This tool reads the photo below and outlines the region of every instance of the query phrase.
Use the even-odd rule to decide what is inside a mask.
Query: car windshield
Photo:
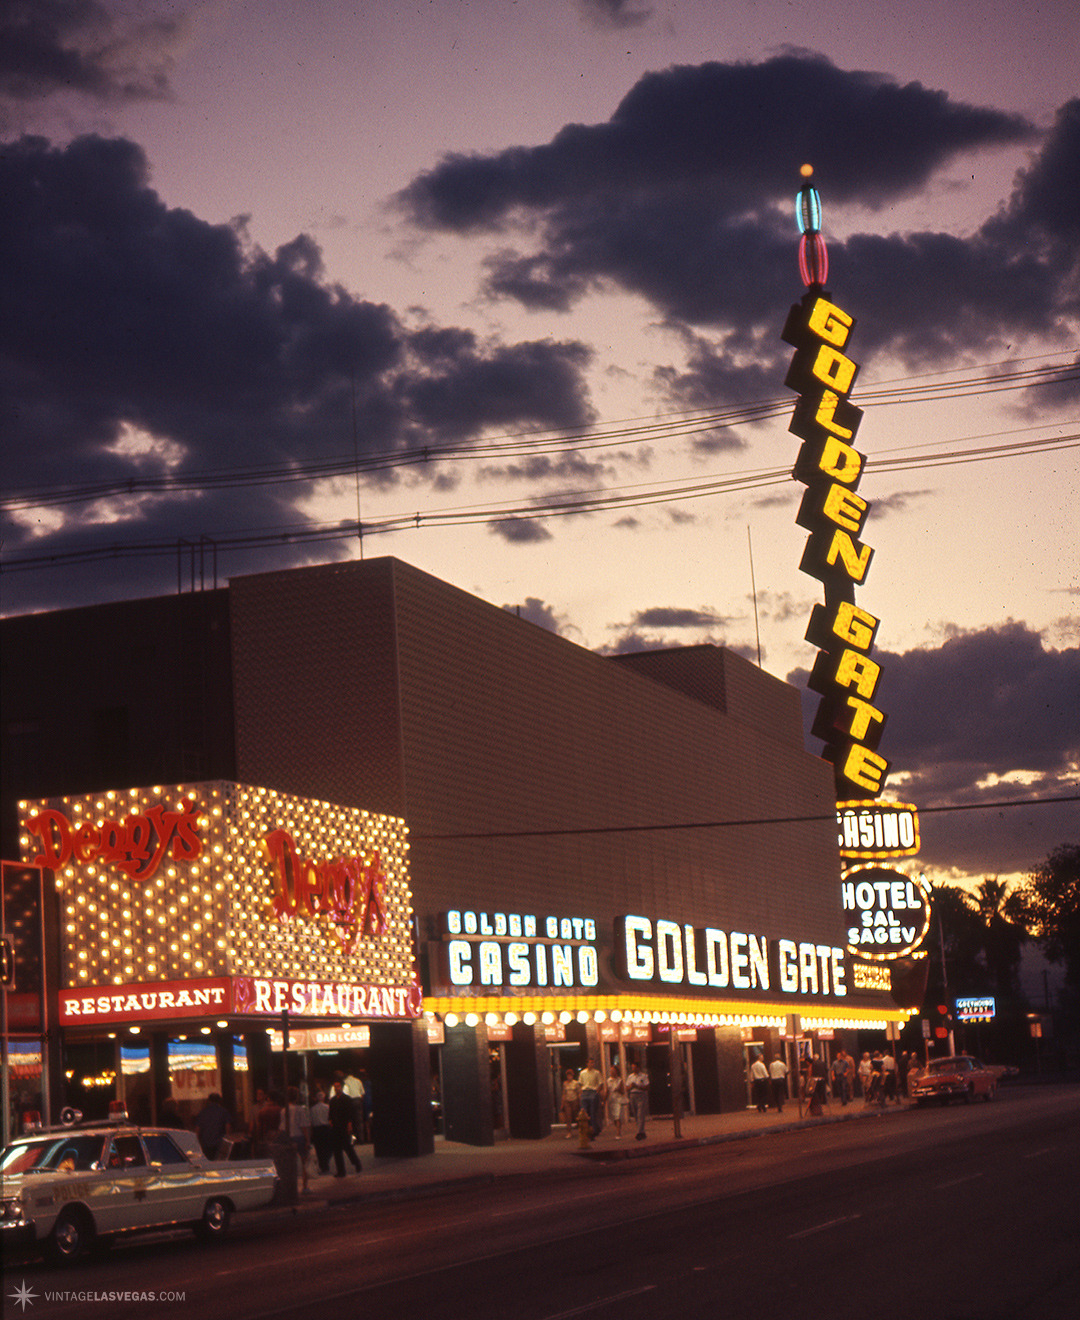
[[[0,1156],[0,1171],[7,1175],[33,1172],[66,1171],[89,1171],[101,1157],[103,1141],[101,1135],[79,1134],[66,1134],[61,1136],[53,1135],[29,1142],[19,1142],[6,1147]]]
[[[965,1070],[967,1066],[966,1060],[954,1058],[945,1058],[930,1061],[927,1068],[927,1073],[951,1073]]]

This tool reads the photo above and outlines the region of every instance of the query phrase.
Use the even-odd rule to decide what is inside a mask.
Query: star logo
[[[33,1299],[37,1296],[24,1282],[9,1296],[22,1307],[24,1312],[27,1305],[33,1305]]]

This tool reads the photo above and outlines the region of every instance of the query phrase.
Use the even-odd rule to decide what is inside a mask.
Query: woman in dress
[[[621,1139],[621,1131],[623,1122],[628,1105],[628,1099],[626,1085],[618,1066],[613,1064],[610,1070],[607,1080],[607,1110],[609,1122],[614,1125],[616,1133],[616,1139]]]

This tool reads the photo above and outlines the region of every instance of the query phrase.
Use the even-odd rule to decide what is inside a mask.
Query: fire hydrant
[[[588,1114],[583,1105],[579,1110],[577,1118],[577,1124],[579,1131],[579,1149],[588,1149],[591,1143],[591,1136],[590,1119]]]

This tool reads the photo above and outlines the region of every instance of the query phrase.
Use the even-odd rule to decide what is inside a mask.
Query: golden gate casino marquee
[[[179,1018],[279,1018],[286,1013],[296,1020],[413,1019],[423,1010],[415,964],[406,826],[400,819],[231,782],[205,782],[20,803],[21,844],[24,861],[53,870],[59,892],[62,936],[59,1017],[62,1026],[88,1026]]]
[[[887,717],[874,703],[882,670],[870,656],[880,620],[855,604],[855,587],[865,583],[874,551],[860,539],[870,504],[857,492],[866,459],[853,445],[863,413],[849,399],[859,368],[846,352],[856,321],[834,301],[824,287],[828,272],[827,252],[821,233],[821,208],[817,190],[810,185],[811,166],[801,167],[805,181],[795,201],[800,232],[799,267],[808,292],[790,312],[781,337],[796,349],[784,384],[799,393],[789,430],[803,441],[793,475],[807,487],[796,521],[810,532],[800,567],[824,585],[825,602],[814,607],[805,638],[819,649],[808,686],[822,697],[811,733],[825,742],[823,756],[833,764],[838,800],[878,797],[884,788],[890,764],[876,751]]]

